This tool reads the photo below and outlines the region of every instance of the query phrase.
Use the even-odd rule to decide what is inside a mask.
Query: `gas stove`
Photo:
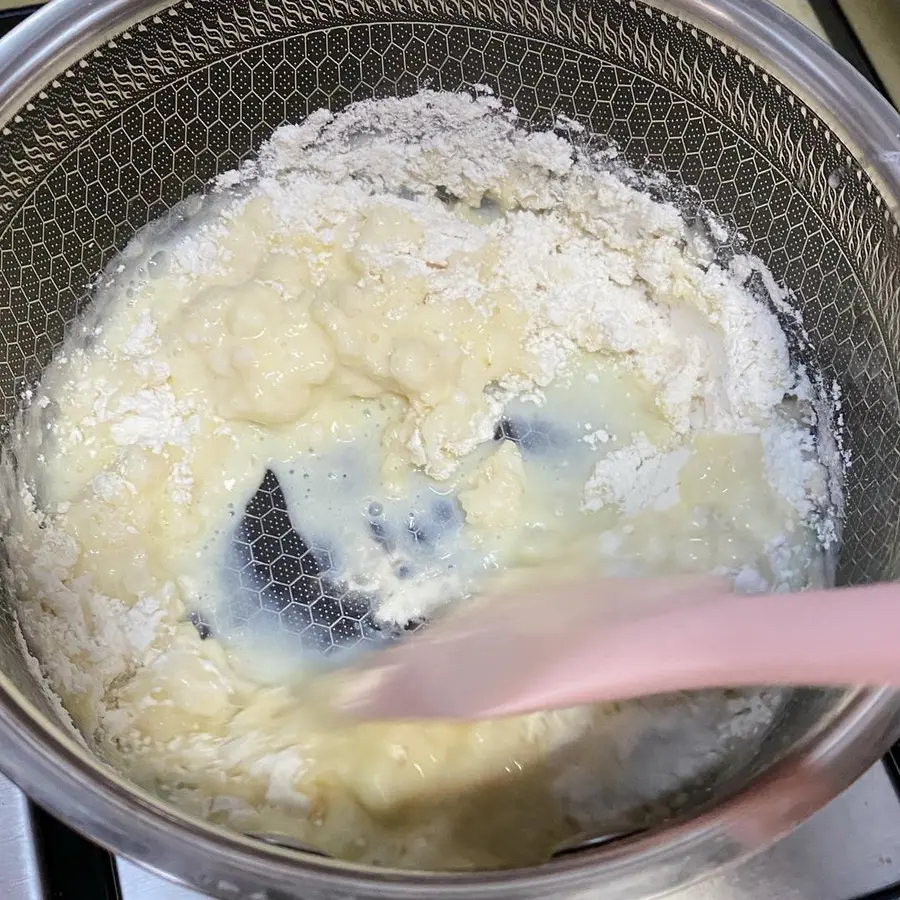
[[[672,900],[900,900],[900,744],[841,796],[782,841],[742,865],[668,897]],[[11,782],[0,776],[0,900],[202,900],[201,895],[112,854],[77,834],[31,803]],[[836,47],[881,91],[900,104],[900,58],[895,49],[900,38],[900,0],[773,0]],[[0,0],[0,36],[26,17],[35,7],[21,7],[21,0]]]

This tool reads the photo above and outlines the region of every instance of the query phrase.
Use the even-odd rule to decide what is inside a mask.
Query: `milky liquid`
[[[207,573],[216,573],[199,610],[233,651],[254,660],[266,657],[272,680],[313,667],[347,663],[360,651],[371,651],[407,634],[449,605],[482,592],[523,584],[528,577],[568,578],[584,572],[629,577],[673,571],[718,572],[748,590],[793,587],[823,579],[822,563],[808,530],[767,480],[762,442],[757,435],[705,436],[679,444],[654,405],[654,394],[638,377],[607,357],[585,353],[569,374],[540,394],[511,399],[499,416],[493,437],[470,453],[451,479],[438,481],[413,468],[388,485],[382,478],[380,447],[396,410],[376,401],[354,401],[342,411],[343,426],[294,459],[269,458],[267,465],[284,496],[284,507],[297,538],[292,552],[317,556],[318,584],[311,575],[292,584],[290,579],[312,571],[309,556],[273,569],[277,582],[247,591],[234,570],[261,556],[263,550],[243,547],[234,528],[252,498],[234,503],[232,521],[208,547]],[[657,475],[664,493],[647,509],[585,508],[585,487],[599,462],[628,449],[636,439],[668,447],[673,466]],[[514,517],[497,527],[469,524],[461,498],[482,470],[504,447],[521,460],[523,486]],[[321,584],[327,596],[315,614],[306,614],[311,595]],[[341,607],[361,621],[341,622]],[[494,488],[491,482],[480,484],[481,499]],[[500,495],[498,502],[506,508],[512,500]]]

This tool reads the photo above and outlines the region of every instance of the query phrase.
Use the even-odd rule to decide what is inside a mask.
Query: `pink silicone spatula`
[[[347,674],[337,702],[343,711],[364,719],[476,719],[691,689],[772,685],[819,686],[900,684],[900,584],[886,583],[851,588],[768,595],[738,595],[714,579],[677,577],[655,580],[598,580],[476,601],[453,612],[409,640],[383,652]]]

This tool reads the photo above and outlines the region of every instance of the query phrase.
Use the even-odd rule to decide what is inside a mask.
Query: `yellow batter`
[[[269,467],[279,472],[297,530],[341,545],[346,583],[362,579],[381,600],[376,617],[400,626],[467,592],[585,567],[612,574],[722,570],[746,589],[784,589],[822,580],[829,496],[812,441],[812,389],[789,365],[786,341],[771,313],[742,287],[753,261],[718,267],[710,244],[677,215],[556,135],[521,132],[489,97],[424,94],[409,100],[361,104],[334,120],[324,114],[277,133],[255,166],[220,189],[174,231],[148,231],[111,266],[90,318],[52,363],[19,431],[17,483],[8,486],[21,628],[45,674],[89,744],[133,779],[195,813],[245,831],[286,834],[340,857],[409,868],[477,868],[537,862],[604,814],[602,785],[613,783],[635,745],[662,722],[703,729],[710,746],[727,743],[719,719],[750,701],[680,699],[515,718],[467,726],[378,724],[354,727],[329,716],[326,689],[271,628],[249,638],[217,632],[204,641],[188,616],[199,611],[213,623],[226,600],[221,567],[237,518]],[[446,546],[455,564],[402,583],[366,538],[359,516],[366,505],[403,503],[423,492],[450,497],[464,525]],[[503,416],[563,435],[561,447],[493,438]],[[343,493],[326,485],[336,455],[350,447],[365,462]]]

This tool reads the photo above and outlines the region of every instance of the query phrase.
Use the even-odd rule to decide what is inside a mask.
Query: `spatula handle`
[[[480,617],[461,617],[383,655],[369,671],[359,674],[344,697],[345,709],[364,718],[439,718],[474,719],[693,689],[771,685],[895,684],[900,688],[900,584],[888,583],[852,588],[787,594],[738,596],[723,586],[698,579],[588,583],[539,592],[519,605],[492,607]]]
[[[561,653],[556,665],[540,674],[541,682],[524,686],[520,695],[492,712],[515,712],[527,708],[561,707],[592,701],[620,699],[679,690],[756,685],[793,685],[894,684],[900,687],[900,584],[886,583],[853,588],[785,594],[715,597],[699,603],[654,612],[582,635],[569,653]]]

